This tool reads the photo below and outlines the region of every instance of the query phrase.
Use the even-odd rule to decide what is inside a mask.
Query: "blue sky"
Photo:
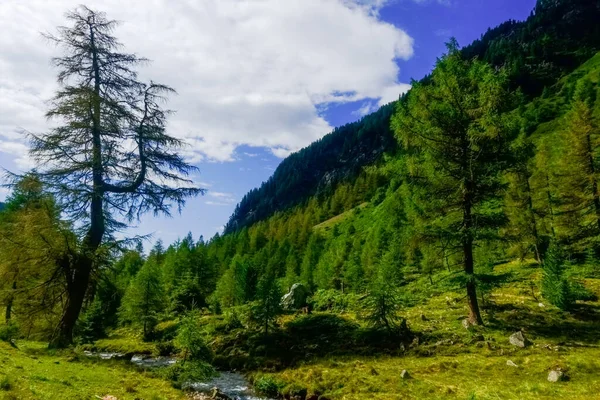
[[[185,155],[201,170],[193,179],[208,190],[207,195],[189,201],[182,214],[167,218],[147,216],[130,232],[150,234],[169,244],[189,232],[209,238],[223,226],[244,194],[268,178],[285,155],[323,136],[335,126],[356,120],[365,112],[398,97],[413,79],[419,79],[429,72],[451,35],[465,46],[487,30],[510,18],[520,20],[527,17],[535,5],[535,0],[291,0],[287,3],[276,0],[207,0],[201,7],[193,0],[158,0],[151,6],[140,8],[129,2],[126,9],[118,0],[97,0],[87,4],[107,11],[109,16],[124,21],[117,34],[128,48],[152,59],[154,63],[142,71],[142,76],[159,77],[160,81],[174,86],[180,94],[169,103],[178,112],[169,128],[190,143]],[[19,128],[42,132],[49,124],[42,118],[45,99],[49,99],[55,87],[47,60],[57,52],[40,41],[39,31],[49,31],[63,22],[62,13],[78,4],[76,0],[33,0],[24,4],[18,0],[4,0],[0,6],[0,22],[7,32],[0,40],[0,166],[10,170],[22,170],[31,166]]]

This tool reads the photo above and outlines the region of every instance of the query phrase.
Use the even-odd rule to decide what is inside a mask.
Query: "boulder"
[[[400,375],[401,379],[405,380],[410,379],[412,378],[410,374],[409,374],[407,370],[402,370],[401,374]]]
[[[532,344],[526,337],[521,330],[509,336],[509,342],[513,345],[519,347],[524,348]]]
[[[282,297],[281,302],[281,306],[286,310],[295,310],[300,309],[307,304],[308,293],[308,289],[304,285],[300,283],[295,283],[291,288],[289,292]]]
[[[561,370],[553,370],[551,371],[550,371],[547,378],[549,382],[557,382],[565,380],[565,375],[563,371]]]

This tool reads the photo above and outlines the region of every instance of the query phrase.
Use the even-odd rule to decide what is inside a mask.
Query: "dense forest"
[[[248,371],[258,392],[266,396],[306,399],[359,398],[376,393],[409,393],[411,398],[437,397],[491,398],[506,389],[519,398],[591,398],[599,388],[591,383],[597,367],[600,277],[600,1],[539,0],[526,22],[507,21],[464,48],[451,39],[432,72],[399,99],[357,122],[341,127],[283,161],[270,179],[241,200],[222,235],[194,238],[192,233],[170,245],[158,241],[146,252],[143,238],[116,239],[116,233],[146,212],[170,214],[170,203],[183,206],[186,198],[203,192],[190,186],[187,174],[193,170],[177,152],[182,143],[167,134],[162,98],[172,92],[168,86],[138,81],[134,68],[143,59],[119,52],[110,19],[85,7],[68,15],[73,27],[61,28],[56,39],[67,53],[56,61],[63,87],[54,98],[48,115],[68,122],[45,135],[31,135],[32,155],[41,165],[52,165],[14,178],[4,208],[0,205],[0,303],[6,312],[0,338],[16,346],[20,339],[49,342],[51,347],[77,346],[75,351],[176,355],[180,361],[155,375],[173,381],[176,388],[211,377],[215,369]],[[405,362],[436,381],[448,368],[462,376],[475,368],[487,371],[493,357],[502,357],[503,366],[528,362],[523,383],[515,383],[517,375],[498,376],[491,369],[487,393],[471,378],[457,384],[431,383],[411,389],[396,386],[385,377]],[[564,389],[533,384],[540,369],[577,386]],[[434,360],[437,355],[464,361],[465,366]],[[500,342],[510,333],[510,344],[524,349],[522,354]],[[540,343],[534,349],[524,335],[533,335]],[[342,378],[357,369],[357,381]],[[168,179],[183,183],[175,188],[164,183]],[[82,155],[65,159],[65,153]]]
[[[489,29],[480,39],[460,50],[465,59],[477,58],[497,67],[503,67],[509,76],[511,88],[518,88],[530,99],[541,95],[544,88],[552,86],[558,79],[576,68],[600,50],[600,29],[595,22],[599,12],[597,2],[585,0],[557,1],[537,1],[535,9],[527,20],[522,22],[508,21],[493,29]],[[392,153],[396,151],[397,142],[389,128],[393,105],[389,105],[357,122],[338,128],[328,135],[284,160],[270,179],[259,188],[248,193],[239,204],[226,227],[228,233],[266,218],[274,213],[306,201],[309,197],[323,193],[329,194],[338,183],[352,181],[360,172],[361,167],[379,161],[383,153]],[[422,82],[427,82],[428,76]]]

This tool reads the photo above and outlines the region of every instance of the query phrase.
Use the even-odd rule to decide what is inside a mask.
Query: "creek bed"
[[[246,378],[241,373],[226,371],[219,371],[219,375],[206,382],[198,382],[190,383],[188,387],[197,392],[211,394],[216,387],[219,393],[221,393],[233,400],[269,400],[268,398],[262,397],[258,397],[254,392]],[[133,355],[129,361],[134,364],[146,368],[167,367],[176,363],[178,359],[171,357],[153,357],[145,355]],[[105,360],[126,358],[126,354],[118,353],[102,352],[96,353],[84,350],[84,354],[89,357],[97,357]]]

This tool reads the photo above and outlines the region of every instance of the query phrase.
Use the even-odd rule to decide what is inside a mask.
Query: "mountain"
[[[515,88],[519,88],[527,98],[532,99],[541,94],[544,88],[550,86],[594,55],[600,48],[600,2],[587,0],[539,0],[527,21],[518,22],[511,20],[489,30],[479,39],[461,50],[466,58],[479,58],[497,67],[505,67]],[[384,153],[394,153],[397,149],[397,144],[389,128],[391,116],[396,106],[392,103],[358,121],[338,128],[318,141],[286,158],[267,181],[244,196],[226,225],[225,234],[233,232],[296,205],[304,203],[309,197],[331,195],[339,184],[354,181],[364,166],[376,164]],[[430,77],[425,77],[422,81],[427,82]]]

